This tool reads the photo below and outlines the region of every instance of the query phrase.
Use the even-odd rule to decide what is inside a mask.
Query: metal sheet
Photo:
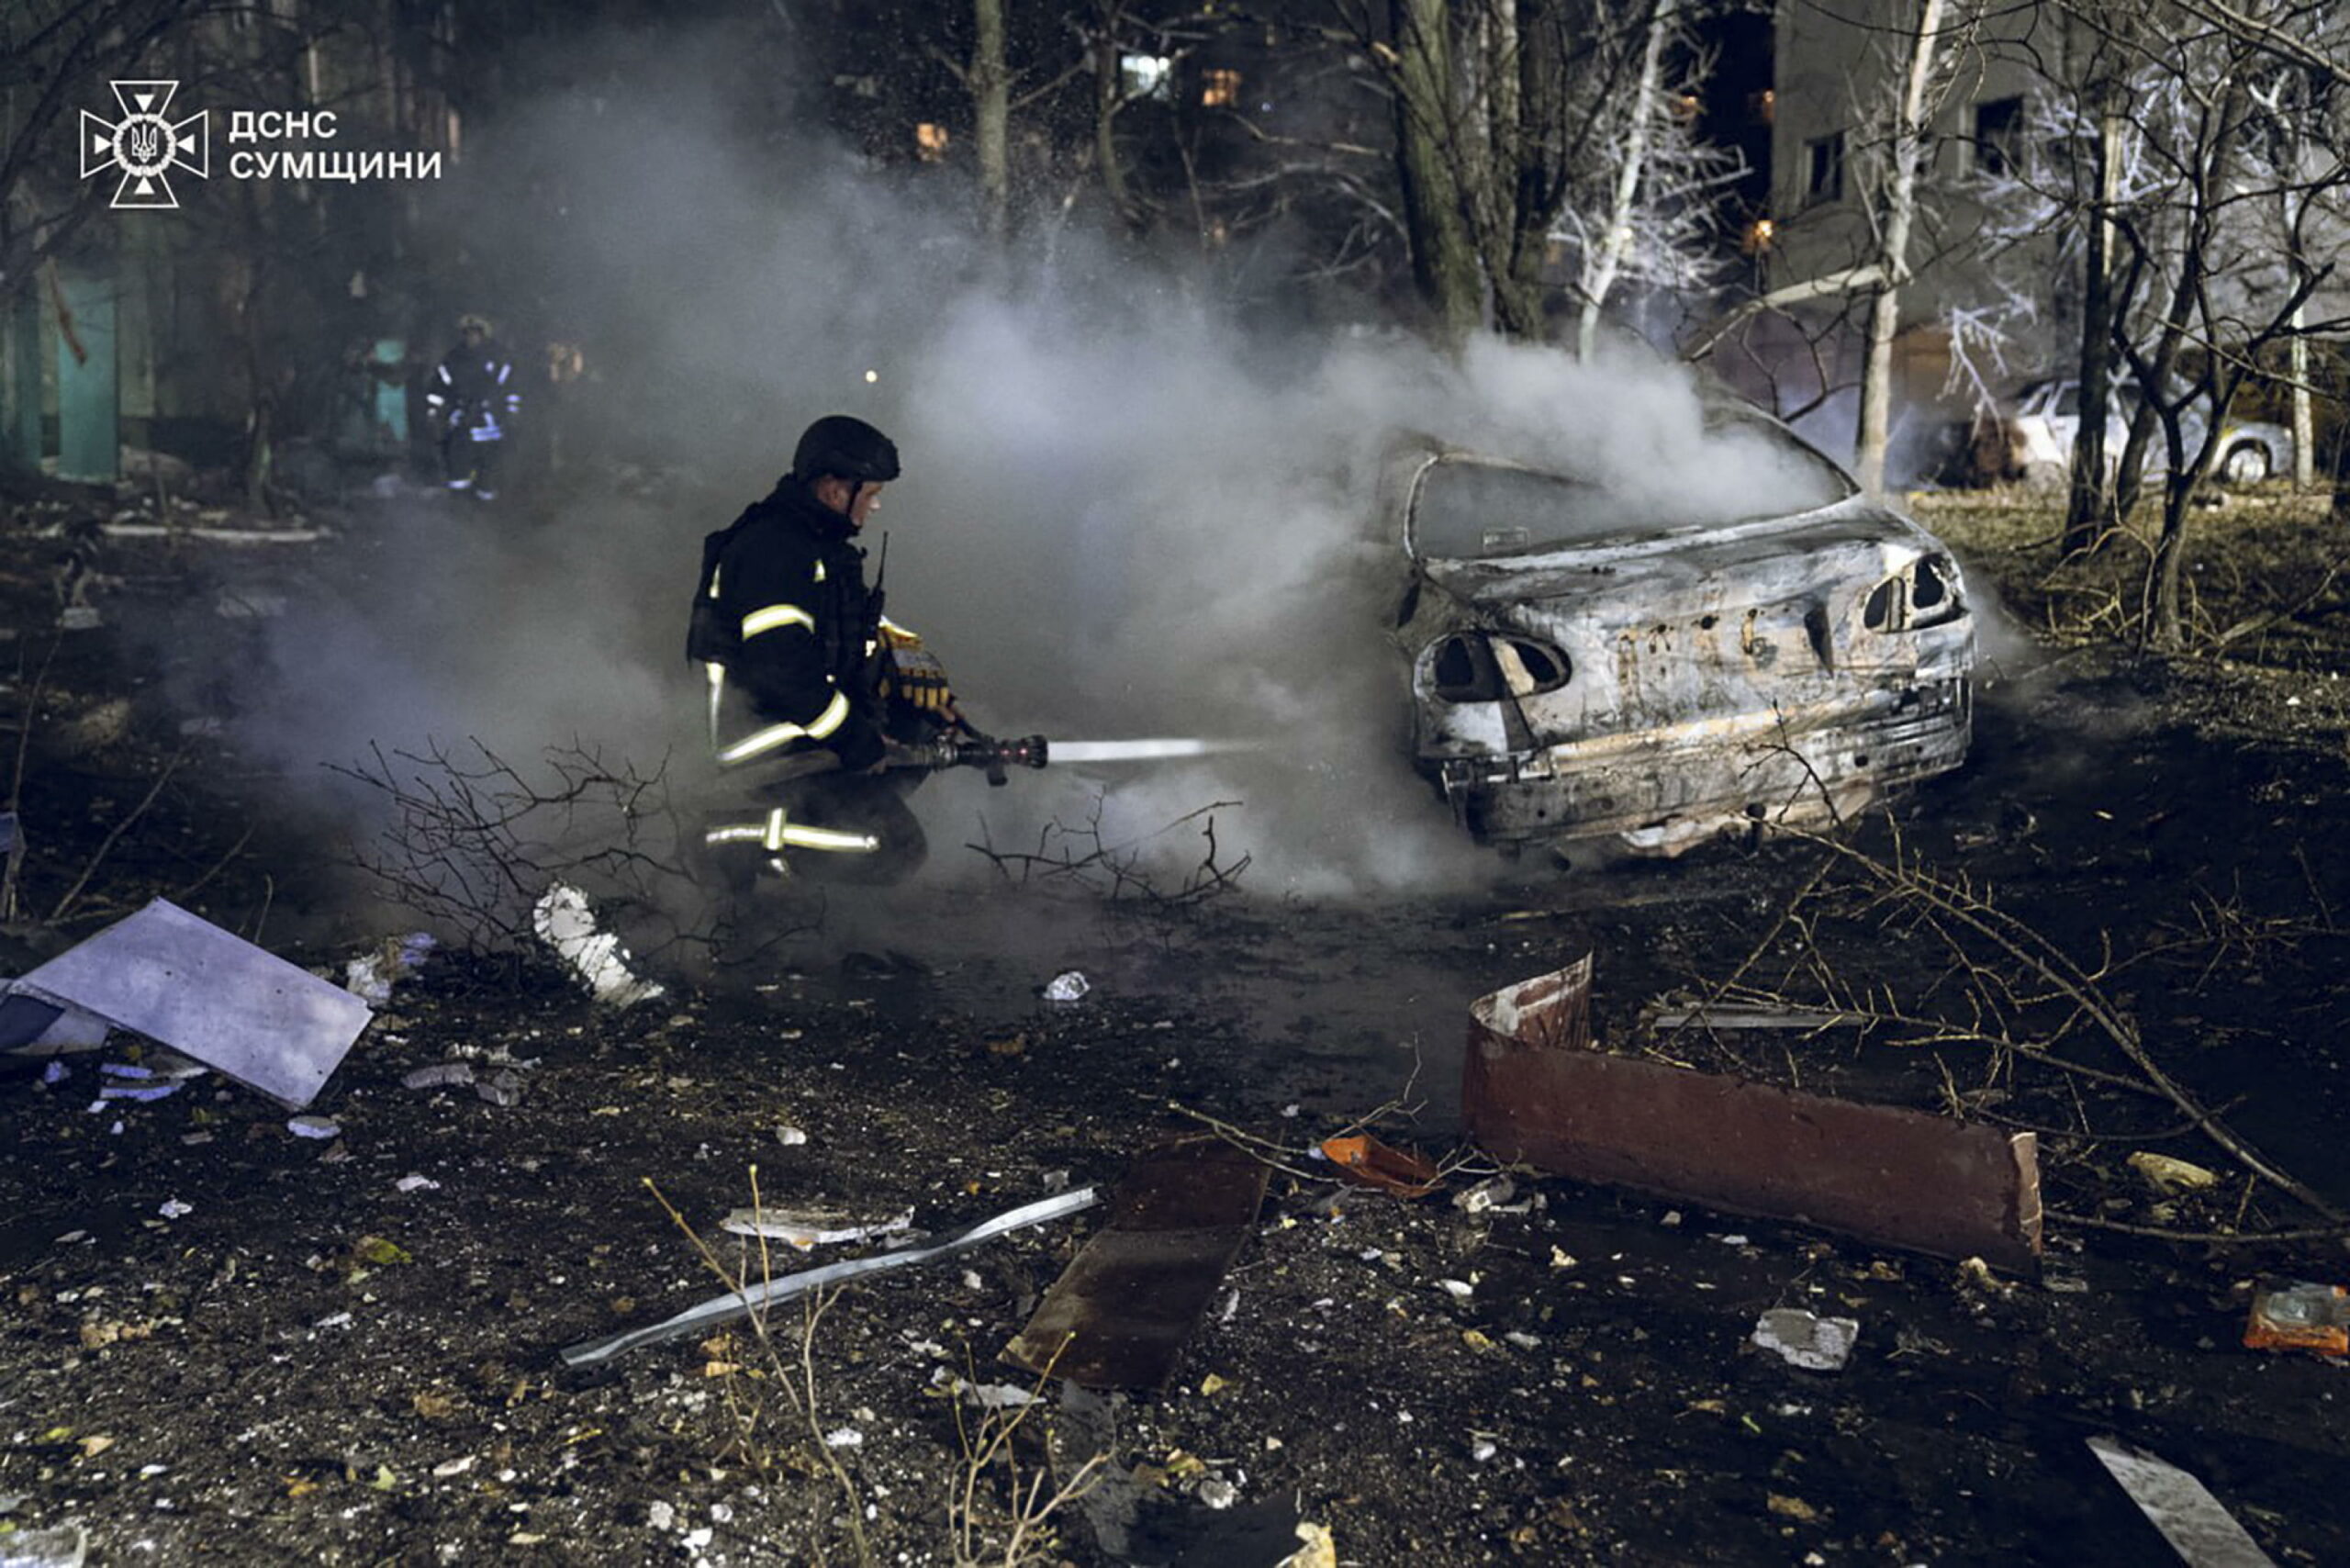
[[[565,1347],[560,1354],[568,1366],[593,1365],[633,1348],[663,1342],[751,1314],[821,1287],[861,1276],[953,1256],[1007,1234],[1077,1212],[1098,1202],[1095,1190],[1087,1186],[1000,1214],[925,1243],[781,1276],[710,1299],[658,1323]]]
[[[2088,1447],[2189,1568],[2276,1568],[2272,1560],[2197,1478],[2153,1455],[2129,1449],[2111,1438],[2087,1439]]]
[[[1218,1137],[1178,1139],[1147,1151],[1129,1172],[1113,1200],[1112,1216],[1066,1269],[1002,1359],[1037,1375],[1053,1375],[1088,1388],[1156,1388],[1164,1383],[1254,1223],[1266,1186],[1268,1167]]]
[[[308,1104],[373,1015],[361,999],[160,898],[144,908],[11,983],[10,991],[85,1013],[160,1041],[294,1109]]]
[[[1863,1104],[1590,1049],[1588,1031],[1590,958],[1569,967],[1497,991],[1473,1003],[1461,1094],[1467,1129],[1491,1154],[1576,1180],[1616,1184],[1712,1207],[1807,1224],[1879,1243],[1953,1258],[1976,1257],[2014,1271],[2036,1271],[2042,1242],[2035,1138],[1902,1108]]]

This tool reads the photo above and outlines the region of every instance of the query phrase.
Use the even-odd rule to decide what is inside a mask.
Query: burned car
[[[1960,767],[1970,745],[1974,627],[1962,573],[1946,548],[1911,520],[1865,498],[1837,465],[1759,410],[1723,402],[1706,413],[1709,471],[1684,502],[1673,498],[1674,475],[1646,497],[1577,473],[1540,470],[1422,440],[1397,451],[1387,472],[1387,503],[1399,516],[1409,572],[1392,635],[1409,660],[1416,760],[1476,840],[1509,850],[1535,845],[1672,856],[1732,827],[1838,820],[1882,791]]]

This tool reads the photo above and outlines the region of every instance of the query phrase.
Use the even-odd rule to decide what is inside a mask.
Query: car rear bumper
[[[1858,700],[1808,711],[1765,711],[1717,717],[1635,733],[1568,741],[1527,752],[1427,762],[1460,821],[1480,842],[1500,844],[1617,836],[1636,850],[1670,855],[1739,823],[1819,821],[1845,814],[1886,790],[1928,778],[1961,766],[1971,743],[1971,689],[1960,677],[1864,693]]]

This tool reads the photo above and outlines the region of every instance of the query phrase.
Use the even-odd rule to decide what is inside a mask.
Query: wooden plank
[[[1269,1169],[1219,1137],[1195,1136],[1156,1146],[1139,1158],[1114,1195],[1110,1219],[1063,1271],[1020,1334],[1004,1349],[1002,1359],[1038,1376],[1053,1375],[1089,1388],[1156,1388],[1163,1384],[1256,1220]]]

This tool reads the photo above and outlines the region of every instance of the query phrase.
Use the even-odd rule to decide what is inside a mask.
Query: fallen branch
[[[2053,1209],[2042,1209],[2046,1221],[2192,1245],[2244,1246],[2276,1243],[2334,1240],[2350,1241],[2350,1224],[2260,1232],[2189,1232],[2156,1226],[2143,1226],[2079,1215]]]
[[[2039,934],[1959,886],[1919,873],[1887,867],[1841,844],[1807,834],[1874,879],[1980,937],[2071,999],[2115,1048],[2207,1137],[2253,1171],[2330,1221],[2342,1222],[2350,1216],[2313,1190],[2274,1165],[2165,1072],[2145,1049],[2133,1024],[2105,1000],[2091,978]]]
[[[1074,830],[1055,820],[1039,830],[1033,852],[999,851],[988,840],[983,822],[981,841],[966,846],[988,858],[1007,879],[1020,886],[1029,881],[1067,880],[1114,901],[1134,893],[1162,909],[1198,903],[1233,890],[1253,858],[1246,854],[1229,867],[1222,864],[1213,812],[1238,807],[1242,802],[1223,800],[1192,810],[1142,838],[1114,846],[1103,840],[1102,819],[1105,797],[1097,791],[1086,826]],[[1201,863],[1189,871],[1180,890],[1165,891],[1142,868],[1148,843],[1203,817],[1206,849]]]

